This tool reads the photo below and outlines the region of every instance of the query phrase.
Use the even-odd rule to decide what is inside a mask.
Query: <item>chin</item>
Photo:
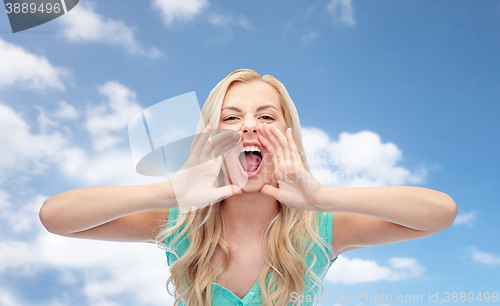
[[[265,183],[259,176],[257,177],[252,178],[254,179],[249,179],[243,186],[239,186],[241,187],[243,192],[248,192],[246,193],[255,192],[259,192],[261,188],[265,185]]]
[[[243,192],[246,193],[254,193],[259,192],[262,186],[259,186],[255,185],[249,186],[245,185],[242,189]]]

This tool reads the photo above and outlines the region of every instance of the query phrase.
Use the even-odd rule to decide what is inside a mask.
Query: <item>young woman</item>
[[[261,77],[253,70],[233,71],[212,90],[202,110],[202,117],[208,126],[199,126],[200,137],[192,149],[185,171],[180,171],[168,182],[140,186],[84,188],[65,192],[48,199],[40,210],[40,218],[49,232],[70,237],[122,241],[156,242],[166,249],[171,272],[169,280],[175,287],[175,295],[180,305],[300,305],[293,296],[318,294],[325,274],[338,255],[349,250],[426,237],[448,228],[456,216],[457,208],[452,198],[441,192],[425,188],[405,186],[366,188],[340,188],[324,186],[312,177],[304,154],[297,111],[285,88],[278,80],[268,75]],[[180,198],[192,208],[187,214],[179,210]],[[210,135],[211,127],[230,132]],[[230,184],[223,187],[224,180]]]

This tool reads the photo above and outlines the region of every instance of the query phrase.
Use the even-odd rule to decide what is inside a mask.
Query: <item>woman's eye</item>
[[[265,120],[273,120],[275,119],[270,116],[265,115],[263,116],[259,117]]]
[[[228,121],[237,119],[237,117],[231,116],[226,118],[225,117],[224,121]]]

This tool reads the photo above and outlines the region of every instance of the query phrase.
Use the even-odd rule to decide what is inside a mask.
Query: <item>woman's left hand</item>
[[[307,171],[302,163],[301,156],[293,139],[291,128],[286,129],[285,136],[279,129],[272,125],[263,124],[262,128],[265,134],[259,136],[259,141],[266,149],[271,154],[274,167],[273,178],[278,182],[278,188],[272,186],[267,184],[260,189],[261,193],[273,196],[280,202],[286,205],[300,209],[311,210],[318,210],[320,206],[324,187]]]

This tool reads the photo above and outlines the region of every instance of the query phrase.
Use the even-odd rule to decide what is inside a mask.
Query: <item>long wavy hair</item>
[[[220,202],[179,215],[174,226],[160,231],[155,239],[159,247],[176,255],[178,259],[171,267],[171,274],[167,281],[167,291],[176,297],[175,306],[181,300],[189,306],[210,306],[212,297],[212,283],[228,267],[231,256],[228,245],[222,237],[223,222]],[[312,249],[317,244],[328,261],[330,246],[318,234],[318,214],[314,211],[301,210],[279,203],[277,212],[262,233],[262,237],[268,237],[267,254],[262,254],[266,262],[258,277],[264,305],[289,305],[291,292],[302,293],[306,291],[306,278],[314,284],[322,287],[322,282],[319,276],[312,271],[312,266],[307,266],[306,257],[313,257],[313,265],[318,261]],[[310,172],[303,147],[298,114],[296,108],[283,84],[270,75],[261,76],[250,69],[240,69],[231,73],[216,85],[209,95],[202,110],[202,119],[198,127],[198,133],[203,132],[206,124],[216,128],[219,124],[221,110],[224,98],[230,86],[238,82],[246,83],[260,81],[265,82],[275,89],[278,94],[287,127],[291,127],[294,139],[306,170]],[[174,246],[185,233],[190,242],[187,252],[180,256]],[[223,251],[223,258],[218,266],[213,266],[210,261],[217,247]],[[181,229],[177,236],[170,239],[170,245],[165,244],[166,238]],[[222,169],[217,183],[220,187],[224,183]],[[170,285],[176,289],[171,293]],[[266,239],[262,239],[264,245]]]

